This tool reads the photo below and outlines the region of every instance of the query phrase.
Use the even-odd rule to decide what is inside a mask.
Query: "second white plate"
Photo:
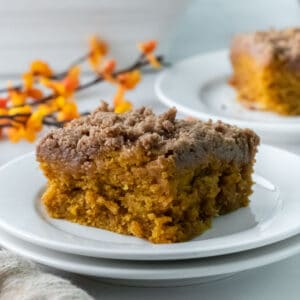
[[[88,256],[119,259],[142,260],[162,260],[185,259],[214,256],[248,250],[279,241],[294,235],[300,232],[300,220],[299,216],[300,206],[299,196],[300,188],[298,181],[300,177],[300,157],[285,151],[273,147],[262,145],[257,156],[255,184],[250,206],[239,210],[235,212],[215,219],[212,228],[202,235],[188,242],[172,244],[155,245],[138,238],[122,235],[99,229],[80,225],[61,220],[52,219],[47,216],[40,201],[40,196],[45,187],[46,181],[37,164],[34,153],[29,154],[12,161],[0,168],[0,228],[15,236],[41,246],[59,251]]]
[[[296,117],[280,116],[274,113],[250,110],[245,108],[237,101],[234,89],[227,83],[232,73],[228,50],[206,53],[189,58],[177,63],[164,71],[159,75],[155,84],[155,91],[160,100],[169,106],[175,106],[180,111],[188,115],[205,120],[210,119],[219,120],[242,127],[248,127],[253,129],[262,137],[264,141],[290,142],[300,141],[300,117]]]

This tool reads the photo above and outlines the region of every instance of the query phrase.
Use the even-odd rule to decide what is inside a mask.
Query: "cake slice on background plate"
[[[290,29],[278,30],[260,31],[252,33],[248,33],[237,35],[232,42],[230,56],[233,68],[233,75],[230,81],[233,86],[236,90],[238,99],[247,106],[253,109],[272,111],[284,115],[300,115],[300,28],[288,28]]]

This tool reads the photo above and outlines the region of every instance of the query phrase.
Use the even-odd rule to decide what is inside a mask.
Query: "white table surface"
[[[240,273],[230,278],[211,283],[184,287],[160,288],[140,288],[119,286],[103,283],[98,280],[93,279],[44,267],[42,267],[45,271],[54,273],[67,278],[84,289],[97,299],[104,299],[108,300],[125,299],[131,300],[138,299],[174,299],[172,300],[181,299],[220,299],[224,300],[241,299],[258,299],[271,300],[287,298],[292,300],[300,299],[300,253],[299,255],[281,262],[250,271]],[[153,91],[153,82],[156,75],[146,75],[143,82],[135,91],[131,93],[130,97],[136,106],[143,105],[150,105],[158,112],[165,110],[164,106],[159,103]],[[35,145],[24,142],[16,145],[5,141],[0,141],[0,165],[11,159],[21,154],[34,150]],[[111,96],[111,90],[105,86],[99,86],[99,95],[103,99],[109,99]],[[288,149],[300,154],[300,146],[296,145],[291,146],[285,145],[281,145],[282,148]],[[82,108],[94,107],[99,99],[80,104]]]

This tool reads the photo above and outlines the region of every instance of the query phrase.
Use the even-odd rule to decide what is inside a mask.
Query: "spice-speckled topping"
[[[248,129],[242,129],[219,122],[204,122],[196,120],[191,121],[185,120],[176,120],[176,109],[173,108],[161,115],[155,115],[151,109],[145,107],[122,114],[115,114],[105,102],[100,107],[90,115],[71,121],[64,128],[51,130],[40,142],[37,148],[37,161],[70,163],[74,166],[88,163],[107,151],[112,151],[137,147],[145,150],[145,153],[168,156],[172,155],[177,162],[183,165],[204,159],[211,154],[230,161],[234,160],[244,164],[250,162],[254,157],[259,140],[258,136],[252,131]]]
[[[237,35],[233,40],[231,50],[233,55],[242,52],[248,51],[257,58],[257,60],[263,64],[267,64],[271,62],[275,58],[287,63],[291,67],[300,68],[300,28],[289,28],[282,30],[276,30],[272,29],[268,31],[259,31],[252,33],[248,33]]]

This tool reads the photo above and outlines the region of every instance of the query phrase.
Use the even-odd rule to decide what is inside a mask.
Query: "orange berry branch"
[[[0,136],[8,137],[10,141],[17,142],[22,139],[32,142],[36,139],[38,133],[42,130],[44,125],[49,126],[62,126],[67,122],[82,115],[78,110],[75,96],[76,92],[90,87],[103,81],[106,81],[116,86],[116,91],[113,101],[114,109],[116,113],[122,113],[132,109],[132,104],[125,97],[127,91],[135,88],[141,79],[141,69],[146,66],[151,66],[154,68],[160,68],[163,63],[163,57],[154,55],[156,47],[156,42],[152,40],[138,44],[138,48],[141,53],[137,60],[127,68],[117,70],[117,64],[115,60],[106,58],[108,51],[108,45],[102,40],[94,36],[90,40],[90,48],[88,53],[72,62],[66,71],[59,73],[54,73],[50,66],[46,62],[39,60],[33,61],[30,66],[29,70],[22,75],[22,84],[13,85],[10,81],[5,89],[0,89],[0,102]],[[87,62],[96,75],[90,81],[80,84],[80,65]]]

